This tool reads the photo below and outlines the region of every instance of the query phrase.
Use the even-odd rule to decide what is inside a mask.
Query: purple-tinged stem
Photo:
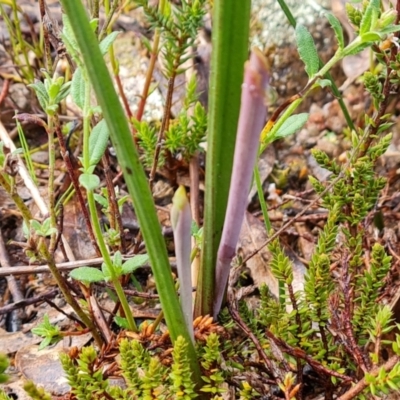
[[[191,260],[191,230],[192,218],[190,206],[184,186],[181,185],[175,193],[172,201],[173,205],[171,211],[171,222],[174,236],[176,260],[180,291],[180,299],[181,307],[190,337],[194,344],[193,321],[192,298]]]
[[[247,207],[247,200],[252,178],[252,173],[256,160],[259,143],[259,137],[265,123],[267,108],[265,102],[265,91],[269,80],[269,76],[267,60],[259,49],[253,47],[250,58],[245,65],[244,82],[242,86],[241,103],[232,174],[227,208],[222,235],[217,257],[216,276],[216,284],[214,298],[214,318],[219,314],[229,275],[231,262],[234,256],[244,215]]]

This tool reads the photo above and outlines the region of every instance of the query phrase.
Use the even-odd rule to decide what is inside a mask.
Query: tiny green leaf
[[[94,166],[98,163],[106,150],[109,138],[109,130],[105,120],[103,119],[94,127],[90,135],[89,141],[89,145],[90,165]]]
[[[72,80],[71,87],[71,93],[72,99],[77,106],[81,109],[83,109],[84,105],[85,91],[85,87],[86,83],[83,76],[81,68],[77,68],[74,73]]]
[[[399,31],[400,29],[400,25],[390,25],[386,27],[379,30],[379,33],[381,36],[391,34],[389,33],[394,33]]]
[[[71,82],[65,82],[61,87],[54,101],[57,105],[58,104],[65,98],[66,98],[70,91]]]
[[[326,13],[326,16],[328,20],[334,31],[336,39],[337,39],[339,46],[340,49],[343,49],[345,45],[344,40],[344,36],[342,27],[340,21],[331,13]]]
[[[99,23],[99,19],[97,18],[93,18],[89,23],[91,28],[94,33],[98,27]]]
[[[364,42],[358,46],[354,48],[350,51],[346,52],[346,56],[358,54],[359,53],[365,49],[370,46],[370,42]]]
[[[319,59],[316,47],[312,36],[305,26],[298,24],[296,27],[296,40],[299,54],[301,58],[305,65],[305,69],[307,73],[310,78],[314,76],[318,72],[319,68]]]
[[[368,5],[364,13],[360,24],[360,28],[359,32],[360,36],[368,32],[375,27],[375,24],[379,14],[380,10],[380,0],[371,0],[368,4]]]
[[[331,80],[327,79],[321,79],[317,82],[321,88],[327,87],[331,87],[332,85],[332,84]]]
[[[95,190],[100,184],[100,180],[98,176],[93,174],[81,174],[79,177],[79,181],[82,186],[87,190]]]
[[[381,40],[381,36],[379,33],[375,32],[368,32],[364,34],[361,34],[360,36],[363,43],[372,42],[378,41]]]
[[[122,256],[120,251],[118,251],[114,254],[113,261],[113,266],[117,268],[122,266]]]
[[[110,279],[111,279],[112,276],[110,271],[107,265],[103,261],[101,268],[104,275],[106,281]]]
[[[119,316],[114,316],[114,322],[120,327],[124,329],[129,329],[129,325],[127,319]]]
[[[308,119],[309,113],[302,113],[290,116],[282,125],[276,133],[269,140],[267,135],[267,144],[271,143],[276,140],[284,138],[293,134],[304,126]]]
[[[42,225],[36,220],[31,220],[30,223],[31,228],[36,232],[41,232],[42,228]]]
[[[62,34],[62,38],[64,42],[66,41],[72,46],[76,49],[78,48],[73,30],[68,17],[66,14],[62,14],[63,29]]]
[[[101,205],[103,209],[107,209],[109,204],[107,199],[103,196],[99,194],[95,193],[94,195],[95,201]]]
[[[104,276],[103,272],[96,268],[84,266],[75,269],[71,271],[69,275],[74,279],[83,282],[90,282],[88,283],[95,282],[104,281]]]
[[[123,275],[124,274],[128,274],[133,272],[141,266],[148,262],[149,258],[147,254],[142,254],[144,255],[137,255],[123,263],[122,268]]]
[[[117,37],[120,32],[118,31],[114,31],[111,33],[102,40],[99,45],[102,55],[105,55]]]
[[[46,110],[49,100],[49,96],[43,82],[39,81],[36,82],[27,86],[33,88],[35,92],[41,106],[43,110]]]

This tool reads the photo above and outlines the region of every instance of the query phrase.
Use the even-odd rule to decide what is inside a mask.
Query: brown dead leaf
[[[91,242],[80,206],[75,197],[71,201],[66,204],[64,208],[63,234],[74,253],[75,259],[82,260],[93,258],[97,256],[96,252]]]
[[[15,357],[15,362],[16,366],[26,379],[31,380],[36,384],[42,386],[47,391],[53,394],[62,395],[67,393],[70,389],[64,374],[59,358],[60,354],[64,351],[60,348],[48,348],[39,351],[39,346],[35,345],[24,347],[18,351]]]
[[[266,241],[267,236],[264,224],[250,213],[246,212],[240,234],[238,246],[244,258],[257,249]],[[251,276],[256,286],[259,287],[263,284],[267,285],[270,291],[274,296],[278,297],[278,282],[271,272],[269,265],[271,256],[269,250],[265,247],[253,257],[247,261],[246,265],[250,270]]]

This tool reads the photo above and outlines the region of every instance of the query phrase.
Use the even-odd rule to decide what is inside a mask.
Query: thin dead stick
[[[8,287],[11,293],[14,302],[20,302],[24,300],[24,297],[20,289],[14,276],[7,276],[6,278]],[[4,242],[2,232],[0,228],[0,269],[5,268],[9,268],[10,264],[7,250]],[[20,310],[18,317],[22,319],[25,317],[25,310]]]
[[[36,266],[30,265],[32,266],[17,266],[5,268],[0,268],[0,277],[4,276],[13,275],[21,275],[43,273],[50,273],[51,271],[47,265],[42,265]],[[82,266],[100,266],[104,259],[100,257],[94,259],[86,260],[74,261],[63,263],[56,264],[57,268],[62,272],[69,271]]]
[[[38,207],[42,215],[45,216],[49,214],[48,208],[41,195],[37,187],[32,180],[20,156],[17,154],[18,164],[18,172],[22,179],[26,188],[28,189],[31,194],[33,199]],[[16,146],[1,122],[0,120],[0,139],[4,144],[12,152],[16,150]],[[74,259],[73,253],[66,239],[62,236],[63,243],[67,254],[70,259]]]
[[[50,273],[51,271],[47,265],[38,265],[36,266],[33,265],[29,266],[17,266],[6,268],[0,268],[0,277],[4,277],[10,275],[22,275],[42,273]],[[98,258],[83,260],[73,261],[62,263],[56,264],[57,269],[61,272],[65,272],[84,266],[96,266],[100,267],[104,259],[100,257]],[[176,267],[175,260],[170,260],[171,269]],[[123,260],[127,260],[133,257],[130,256],[122,256]],[[145,264],[143,267],[148,267],[150,266]]]
[[[59,292],[59,289],[55,289],[51,291],[43,294],[42,295],[33,297],[28,299],[24,299],[20,301],[12,303],[0,308],[0,315],[8,314],[9,313],[15,310],[17,310],[21,308],[25,308],[26,306],[34,304],[45,301],[45,298],[52,298],[56,296]]]

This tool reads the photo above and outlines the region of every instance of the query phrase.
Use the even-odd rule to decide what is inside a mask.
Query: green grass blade
[[[248,56],[248,48],[251,0],[214,0],[213,32],[210,87],[209,96],[209,122],[207,144],[206,182],[205,195],[204,230],[202,252],[202,267],[199,274],[195,307],[195,315],[212,314],[213,300],[215,281],[215,269],[218,248],[222,232],[229,190],[240,103],[241,87],[244,69],[244,64]]]
[[[173,341],[180,335],[184,337],[188,344],[188,356],[191,361],[193,376],[196,382],[200,382],[200,372],[195,350],[192,344],[179,303],[172,278],[164,240],[162,235],[153,200],[145,174],[139,160],[138,154],[135,148],[127,120],[115,90],[108,70],[101,54],[97,40],[91,28],[84,8],[80,0],[62,0],[62,4],[74,31],[79,47],[99,104],[110,131],[110,136],[117,153],[118,160],[123,170],[126,183],[133,200],[135,209],[143,235],[150,260],[166,321]]]

